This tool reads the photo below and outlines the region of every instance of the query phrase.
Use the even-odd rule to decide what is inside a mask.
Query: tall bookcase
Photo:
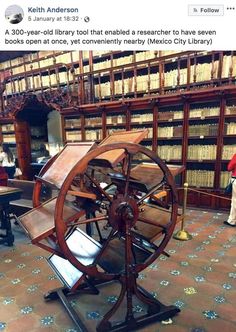
[[[186,170],[179,182],[180,186],[186,181],[195,189],[222,195],[223,189],[228,181],[227,163],[236,149],[235,137],[236,131],[236,51],[214,51],[210,52],[198,51],[81,51],[54,52],[36,52],[1,64],[6,86],[3,96],[3,107],[0,120],[2,125],[10,119],[14,123],[15,112],[13,99],[17,101],[24,93],[37,95],[47,106],[60,112],[62,120],[62,131],[64,143],[74,141],[94,141],[98,143],[113,131],[134,130],[148,127],[149,134],[142,144],[156,152],[168,163],[185,164]],[[199,193],[189,192],[189,203],[209,207],[224,208],[228,205],[219,199],[204,196]]]
[[[17,153],[16,148],[16,143],[15,132],[14,123],[13,121],[5,120],[6,121],[1,121],[0,130],[0,138],[2,143],[7,143],[10,147],[13,153],[15,154]]]

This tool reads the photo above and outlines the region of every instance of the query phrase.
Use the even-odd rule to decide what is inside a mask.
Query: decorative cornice
[[[7,103],[4,107],[2,114],[2,117],[14,118],[18,112],[22,110],[27,102],[31,97],[29,94],[24,94],[20,95],[12,96],[11,98],[7,99]]]
[[[77,107],[75,100],[74,102],[65,89],[53,89],[45,91],[41,93],[28,92],[21,94],[19,94],[7,99],[7,102],[2,111],[0,115],[0,118],[10,118],[14,119],[16,117],[17,113],[21,111],[30,100],[37,98],[38,102],[45,104],[48,108],[56,110],[60,112],[65,108]],[[0,87],[0,93],[4,91],[4,86]]]
[[[85,113],[91,111],[95,111],[99,109],[105,111],[120,108],[127,109],[134,107],[136,108],[151,107],[162,105],[170,104],[174,102],[193,102],[196,100],[219,98],[226,96],[231,96],[236,97],[236,85],[229,85],[227,86],[223,86],[211,88],[180,91],[172,94],[155,95],[129,99],[102,102],[91,104],[78,105],[78,98],[72,96],[68,90],[64,88],[50,89],[39,93],[31,92],[27,92],[23,94],[19,94],[7,99],[7,104],[3,106],[3,110],[0,115],[0,118],[10,118],[14,119],[19,111],[23,109],[28,101],[32,98],[37,98],[38,102],[42,103],[51,109],[55,109],[62,114],[67,114],[77,112]],[[0,87],[0,93],[5,90],[3,83]]]
[[[48,90],[47,90],[37,95],[38,100],[43,103],[45,103],[48,107],[56,110],[60,112],[65,108],[71,107],[75,107],[76,105],[69,93],[64,89],[58,88],[60,89]]]

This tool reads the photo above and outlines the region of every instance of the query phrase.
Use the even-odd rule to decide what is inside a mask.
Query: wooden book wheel
[[[66,287],[52,291],[45,295],[45,300],[60,299],[80,331],[89,331],[80,316],[71,305],[67,297],[76,293],[86,292],[90,294],[99,294],[99,285],[114,282],[119,282],[121,286],[120,293],[116,302],[97,325],[96,330],[100,332],[107,331],[131,331],[152,322],[168,319],[178,313],[179,309],[174,306],[166,306],[154,298],[144,289],[137,284],[138,274],[150,265],[162,254],[173,233],[177,218],[177,195],[173,175],[179,171],[170,171],[163,161],[151,151],[139,144],[121,142],[92,147],[70,170],[67,175],[63,174],[58,170],[61,181],[58,197],[39,206],[21,217],[20,222],[29,234],[33,243],[42,247],[52,253],[48,261]],[[154,202],[150,199],[164,187],[168,193],[168,204],[158,197]],[[113,320],[119,308],[123,308],[126,302],[124,318],[119,324],[114,324]],[[140,315],[135,314],[133,309],[136,299],[145,306],[146,311]],[[40,186],[36,186],[35,202],[39,203],[39,190]],[[137,164],[139,157],[147,159],[149,163]],[[43,225],[43,232],[36,227],[35,219]],[[52,246],[42,244],[41,240],[54,242]],[[49,228],[44,222],[45,218],[51,219]],[[45,179],[56,172],[46,172]],[[97,231],[93,232],[93,224],[96,224]],[[87,234],[82,228],[86,225]],[[54,222],[52,227],[52,218]]]
[[[98,283],[118,280],[121,284],[121,290],[118,300],[97,326],[97,331],[125,331],[134,330],[153,321],[166,319],[176,314],[180,310],[173,306],[166,307],[154,298],[138,285],[136,281],[139,273],[155,261],[158,256],[163,253],[166,246],[171,237],[175,226],[177,215],[177,200],[174,180],[169,170],[161,159],[157,157],[154,153],[140,145],[129,143],[117,143],[99,147],[89,152],[71,171],[66,178],[62,186],[56,203],[55,220],[56,235],[59,246],[66,260],[70,262],[83,276],[74,283],[72,291],[84,288],[84,283],[81,284],[81,280],[88,281],[87,285],[90,290],[95,290]],[[80,207],[84,210],[87,217],[71,221],[70,227],[80,233],[80,226],[85,223],[108,223],[111,232],[94,244],[94,240],[90,239],[92,247],[97,248],[90,258],[89,264],[83,262],[84,257],[70,248],[68,238],[73,237],[73,229],[68,237],[68,222],[64,219],[63,214],[66,198],[71,195],[77,196],[74,184],[76,178],[86,179],[83,184],[88,191],[95,193],[96,199],[87,198],[78,200]],[[96,160],[101,166],[101,158],[105,152],[115,151],[122,148],[125,155],[120,172],[106,174],[111,180],[106,189],[101,187],[96,177]],[[150,188],[143,182],[132,176],[132,169],[137,170],[133,165],[136,155],[144,155],[150,159],[156,168],[156,177]],[[169,210],[145,203],[149,197],[164,185],[169,189],[171,206]],[[159,238],[157,244],[149,242],[145,235],[138,232],[139,223],[156,228]],[[110,320],[117,310],[126,296],[126,316],[122,324],[113,326]],[[139,318],[133,315],[133,297],[136,297],[147,306],[147,312]],[[72,315],[79,326],[85,328],[77,316]],[[108,194],[110,186],[116,186],[113,195]],[[55,296],[49,293],[48,298]],[[87,238],[87,234],[80,236]]]

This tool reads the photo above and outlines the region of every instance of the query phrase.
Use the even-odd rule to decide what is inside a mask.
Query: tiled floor
[[[139,283],[165,304],[174,304],[181,309],[180,313],[169,322],[154,323],[140,330],[148,332],[212,332],[219,331],[236,332],[236,229],[222,225],[226,215],[219,213],[206,211],[188,210],[186,228],[193,236],[192,240],[183,242],[172,239],[165,250],[171,255],[170,259],[162,256],[153,264],[139,274]],[[71,332],[78,331],[66,313],[59,301],[44,302],[42,294],[61,285],[45,260],[46,252],[30,244],[19,228],[15,225],[16,246],[12,248],[0,246],[0,331],[9,332],[42,331],[56,331]],[[79,299],[74,297],[71,301],[75,309],[79,308],[83,311],[86,325],[91,331],[95,331],[97,323],[107,309],[117,299],[117,286],[113,285],[101,290],[101,296],[89,295],[84,295]],[[137,304],[134,309],[138,312],[143,312],[142,304]]]

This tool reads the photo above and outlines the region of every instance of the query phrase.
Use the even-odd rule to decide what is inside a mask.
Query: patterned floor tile
[[[183,241],[171,240],[166,248],[166,252],[170,254],[170,259],[163,255],[144,271],[139,274],[138,283],[148,290],[158,299],[167,305],[176,305],[181,311],[178,315],[172,318],[171,324],[167,325],[157,322],[141,329],[142,332],[214,332],[220,330],[230,332],[236,332],[235,304],[236,300],[236,236],[233,229],[223,227],[224,214],[219,214],[207,211],[188,210],[188,215],[186,219],[186,229],[193,234],[193,239],[189,241]],[[34,332],[78,332],[59,300],[44,303],[43,294],[50,290],[61,286],[60,282],[55,276],[45,260],[46,252],[29,244],[18,244],[15,248],[0,250],[0,331],[11,332],[29,331]],[[117,285],[108,290],[102,289],[101,304],[96,306],[96,296],[82,296],[79,301],[73,298],[71,302],[76,310],[82,308],[85,323],[95,332],[97,322],[102,316],[116,301],[119,293]],[[134,303],[134,311],[138,314],[142,314],[144,307],[140,304]]]

